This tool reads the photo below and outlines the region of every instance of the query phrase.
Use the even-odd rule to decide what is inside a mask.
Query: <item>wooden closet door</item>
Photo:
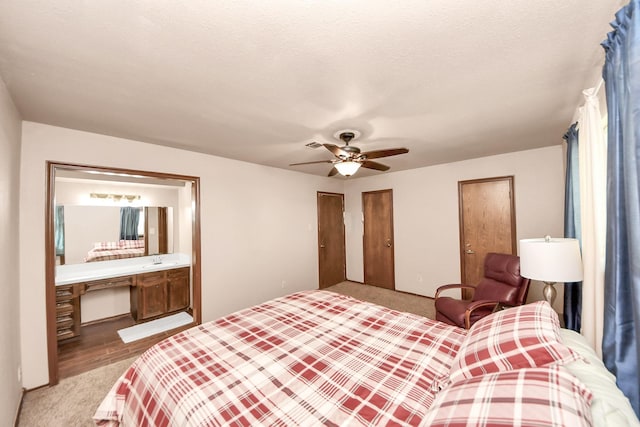
[[[393,214],[393,200],[392,189],[362,193],[362,199],[364,222],[363,248],[364,262],[364,284],[395,290],[394,257]]]
[[[346,280],[346,260],[345,239],[344,216],[344,194],[317,192],[317,198],[318,220],[318,251],[319,273],[319,288],[322,289]]]
[[[511,254],[517,254],[516,241],[515,214],[513,187],[513,176],[508,176],[459,182],[460,248],[461,270],[461,280],[463,284],[475,286],[483,277],[484,269],[484,260],[487,253],[492,252]],[[470,298],[472,293],[463,291],[463,298]]]

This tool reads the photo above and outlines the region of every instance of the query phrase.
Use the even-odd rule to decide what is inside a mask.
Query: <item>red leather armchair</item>
[[[518,256],[506,254],[488,253],[485,258],[484,265],[484,278],[475,286],[457,284],[443,285],[437,289],[435,297],[436,319],[452,325],[468,328],[481,318],[493,312],[499,303],[510,306],[517,306],[525,303],[528,292],[530,280],[520,276],[520,260]],[[455,288],[460,289],[467,288],[475,291],[471,300],[462,300],[444,296],[440,296],[441,292]]]

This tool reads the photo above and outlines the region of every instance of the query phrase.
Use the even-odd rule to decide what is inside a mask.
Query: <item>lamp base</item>
[[[544,281],[545,285],[543,289],[543,295],[545,299],[552,307],[557,295],[557,292],[554,286],[556,282],[548,282]]]

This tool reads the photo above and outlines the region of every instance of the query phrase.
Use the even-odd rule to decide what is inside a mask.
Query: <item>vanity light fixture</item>
[[[140,200],[142,196],[138,195],[117,194],[105,193],[90,193],[90,197],[105,200],[105,199],[112,200],[118,202],[124,199],[130,203],[136,200]]]

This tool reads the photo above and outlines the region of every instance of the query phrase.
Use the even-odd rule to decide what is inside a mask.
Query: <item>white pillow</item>
[[[594,422],[597,427],[616,427],[635,426],[640,427],[640,423],[627,398],[616,385],[615,376],[608,371],[601,360],[587,342],[583,336],[574,331],[566,329],[560,329],[560,337],[565,345],[582,356],[585,360],[579,360],[565,364],[565,368],[586,385],[593,393],[591,408]]]

